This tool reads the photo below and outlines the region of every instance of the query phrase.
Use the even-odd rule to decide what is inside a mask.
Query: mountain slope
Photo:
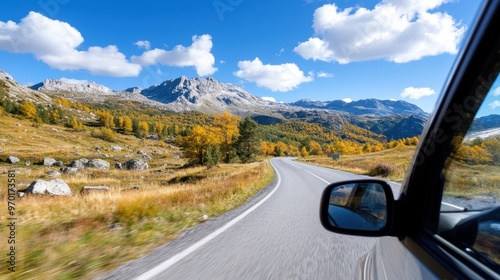
[[[1,70],[0,71],[0,98],[7,98],[12,101],[18,101],[27,100],[35,103],[48,105],[53,103],[52,99],[44,93],[31,89],[16,82],[11,75]]]
[[[56,96],[70,99],[74,101],[93,103],[100,103],[117,101],[122,100],[129,100],[139,102],[152,107],[160,109],[165,109],[165,105],[161,103],[147,98],[140,94],[140,90],[137,88],[131,88],[124,91],[116,91],[94,82],[80,81],[68,81],[51,79],[47,79],[42,82],[29,87],[34,90]]]
[[[329,101],[315,101],[304,99],[290,104],[292,105],[306,108],[325,109],[348,112],[349,113],[357,115],[365,115],[384,116],[400,114],[403,115],[410,115],[425,116],[429,115],[416,105],[403,101],[368,99],[360,100],[347,103],[341,100]]]
[[[278,109],[283,109],[288,107],[287,105],[266,101],[253,95],[234,85],[219,82],[211,77],[207,78],[195,78],[189,79],[184,76],[179,78],[168,80],[158,85],[155,85],[141,91],[141,94],[150,99],[166,104],[168,108],[174,111],[200,111],[206,113],[219,113],[225,111],[242,116],[259,115],[278,116],[275,112]]]

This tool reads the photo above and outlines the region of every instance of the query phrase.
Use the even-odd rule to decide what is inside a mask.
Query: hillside
[[[55,125],[45,124],[35,127],[32,121],[4,114],[0,114],[0,171],[2,181],[7,182],[7,173],[15,175],[15,186],[18,191],[25,190],[38,179],[47,182],[60,180],[66,184],[71,192],[71,196],[34,195],[14,196],[15,213],[21,222],[18,227],[16,244],[18,264],[23,265],[14,279],[91,279],[105,271],[148,253],[155,248],[172,240],[189,228],[228,211],[240,205],[272,181],[273,175],[270,165],[266,162],[222,164],[217,168],[208,169],[204,166],[182,167],[186,162],[180,149],[174,145],[157,140],[139,139],[132,135],[117,134],[113,143],[94,136],[91,130],[80,131]],[[120,170],[114,165],[134,159],[148,162],[145,170]],[[96,165],[81,168],[71,167],[74,161],[83,159],[109,163],[109,167]],[[7,202],[7,185],[0,189],[0,199]],[[45,164],[47,157],[61,162],[62,166]],[[81,192],[84,187],[100,187],[106,190]],[[6,159],[10,156],[18,157],[20,162],[9,164]],[[7,220],[4,214],[0,226],[7,227]],[[11,279],[3,271],[1,279]]]

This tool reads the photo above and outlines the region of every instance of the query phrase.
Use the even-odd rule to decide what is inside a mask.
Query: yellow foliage
[[[34,119],[36,115],[37,111],[35,105],[31,102],[27,100],[23,100],[20,105],[19,108],[19,110],[21,114],[22,115],[28,119]]]
[[[309,154],[305,146],[303,147],[302,148],[300,152],[300,154],[302,157],[306,157],[310,155]]]
[[[310,147],[309,154],[312,155],[322,155],[323,153],[321,146],[318,142],[311,140],[309,143],[309,149]]]
[[[110,128],[113,127],[114,123],[114,118],[112,114],[109,111],[103,110],[99,111],[97,111],[96,114],[99,118],[99,120],[106,128]]]
[[[124,119],[123,130],[124,128],[125,132],[132,132],[133,130],[133,126],[131,118],[127,116],[125,116]]]
[[[221,149],[221,153],[225,156],[224,161],[229,163],[229,151],[230,147],[233,142],[239,135],[239,131],[238,126],[240,119],[239,117],[233,116],[227,112],[223,112],[222,114],[215,114],[213,117],[213,121],[212,125],[209,129],[213,136],[217,138],[216,143],[220,143]]]
[[[68,126],[75,130],[76,131],[83,131],[85,129],[82,123],[75,117],[74,116],[70,122],[69,122]]]
[[[144,121],[140,121],[138,124],[138,135],[140,138],[145,137],[148,135],[149,131],[149,127],[148,123]]]

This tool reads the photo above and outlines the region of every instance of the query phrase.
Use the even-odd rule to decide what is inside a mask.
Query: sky
[[[93,81],[115,90],[123,90],[130,87],[144,88],[184,75],[188,77],[213,77],[221,82],[234,84],[259,97],[269,100],[289,103],[304,99],[323,101],[339,100],[352,101],[369,98],[404,100],[417,105],[427,112],[432,111],[452,66],[461,48],[478,10],[480,1],[462,0],[366,0],[356,1],[290,0],[286,1],[212,0],[159,1],[51,0],[26,1],[4,0],[0,14],[0,69],[9,73],[21,84],[32,85],[47,79],[64,79],[71,82]],[[490,100],[490,112],[500,111],[500,98]]]

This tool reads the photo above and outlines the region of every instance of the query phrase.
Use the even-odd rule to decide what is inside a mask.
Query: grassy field
[[[300,161],[320,166],[342,170],[357,174],[370,175],[370,170],[380,163],[388,163],[394,167],[394,172],[384,179],[396,181],[402,181],[415,150],[415,146],[404,146],[386,150],[379,152],[371,153],[360,155],[341,155],[338,160],[334,160],[325,156],[312,156],[305,158],[301,158]]]
[[[81,158],[101,158],[111,163],[110,170],[84,169],[72,174],[63,174],[60,178],[68,184],[74,194],[69,197],[27,196],[15,199],[17,220],[16,237],[16,274],[9,273],[3,263],[0,279],[89,279],[104,271],[112,269],[129,260],[136,258],[173,239],[188,228],[221,214],[240,205],[273,180],[274,174],[268,161],[245,164],[223,164],[215,168],[198,167],[182,168],[184,161],[178,148],[160,141],[140,140],[132,136],[117,135],[117,143],[109,143],[91,136],[91,131],[76,132],[57,126],[44,125],[38,128],[33,127],[30,122],[4,116],[0,120],[0,197],[1,201],[0,220],[1,252],[8,252],[7,212],[7,170],[15,170],[17,189],[23,189],[36,179],[52,180],[46,174],[50,171],[57,171],[59,167],[47,167],[40,164],[44,157],[50,157],[68,164],[73,160]],[[138,157],[137,150],[143,151],[152,157],[149,170],[131,171],[113,169],[114,163]],[[111,187],[109,192],[80,195],[81,186],[104,186]],[[12,166],[3,161],[10,155],[19,157],[21,162]],[[124,151],[111,151],[110,145],[120,145]],[[97,152],[94,146],[101,146],[101,151]],[[32,162],[29,166],[24,166],[26,161]]]

